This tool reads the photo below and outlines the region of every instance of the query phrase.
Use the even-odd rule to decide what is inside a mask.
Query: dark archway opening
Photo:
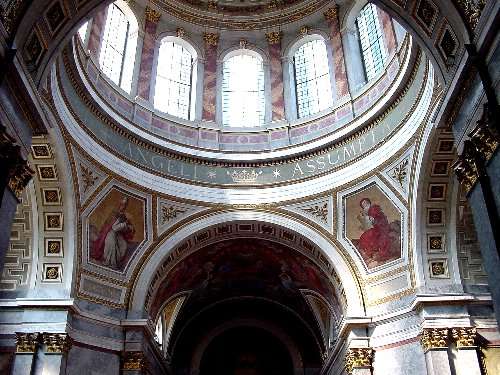
[[[288,352],[282,342],[271,334],[262,329],[254,327],[238,327],[229,330],[221,334],[212,341],[203,354],[200,371],[200,375],[293,375],[293,370],[292,361]]]

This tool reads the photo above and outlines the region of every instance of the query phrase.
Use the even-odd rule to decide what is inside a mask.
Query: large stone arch
[[[158,273],[162,266],[171,256],[175,256],[174,251],[180,247],[187,239],[195,234],[220,225],[235,222],[249,222],[260,223],[283,228],[300,238],[305,238],[312,246],[317,248],[316,253],[324,262],[328,262],[331,271],[340,282],[347,300],[347,305],[345,311],[346,316],[357,317],[365,315],[364,304],[358,279],[355,274],[354,265],[347,259],[342,254],[329,240],[316,230],[294,219],[281,216],[273,213],[252,211],[231,211],[212,215],[208,215],[193,222],[180,229],[164,240],[150,255],[140,268],[132,289],[129,301],[129,317],[143,317],[144,311],[144,306],[148,303],[148,299],[151,295],[151,288],[157,282],[159,277]],[[253,235],[257,238],[258,232]],[[289,242],[283,242],[290,246]]]
[[[469,32],[470,28],[464,21],[459,11],[449,0],[410,0],[406,1],[376,0],[373,2],[385,10],[412,33],[423,47],[436,65],[445,83],[450,82],[464,52],[464,44],[470,42]],[[46,14],[59,4],[59,1],[41,0],[32,3],[23,14],[23,9],[17,9],[17,14],[22,14],[12,26],[11,34],[14,48],[22,51],[22,55],[32,74],[35,84],[39,86],[48,72],[53,59],[76,31],[79,25],[86,19],[110,3],[111,1],[86,0],[76,3],[72,3],[64,13],[64,17],[53,31],[48,27]],[[421,10],[424,5],[429,9],[428,15],[431,27],[426,27],[427,21],[423,19]],[[448,49],[442,49],[443,37],[447,37]],[[39,53],[35,56],[30,55],[37,45]]]

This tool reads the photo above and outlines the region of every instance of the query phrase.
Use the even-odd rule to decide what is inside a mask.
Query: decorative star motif
[[[216,177],[216,171],[211,170],[207,172],[207,177],[210,179],[215,179]]]
[[[275,179],[279,179],[277,178],[281,177],[281,173],[279,169],[277,168],[273,171],[273,175]]]

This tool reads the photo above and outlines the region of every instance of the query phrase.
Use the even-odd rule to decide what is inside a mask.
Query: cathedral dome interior
[[[77,375],[274,375],[485,375],[500,374],[500,158],[499,154],[500,2],[491,0],[116,0],[0,0],[0,374]]]

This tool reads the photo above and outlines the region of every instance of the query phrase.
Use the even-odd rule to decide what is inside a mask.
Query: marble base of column
[[[440,349],[433,349],[426,352],[425,357],[427,365],[428,375],[452,375],[449,361],[448,352],[447,348]]]
[[[352,371],[352,375],[372,375],[372,372],[371,367],[366,367],[368,368],[354,368]]]
[[[476,347],[468,347],[466,348],[461,348],[457,351],[456,360],[456,367],[459,371],[460,374],[475,375],[482,375],[481,367]]]
[[[34,353],[16,353],[14,359],[14,363],[12,367],[11,375],[31,375],[33,371],[33,367],[35,363],[35,358]]]

